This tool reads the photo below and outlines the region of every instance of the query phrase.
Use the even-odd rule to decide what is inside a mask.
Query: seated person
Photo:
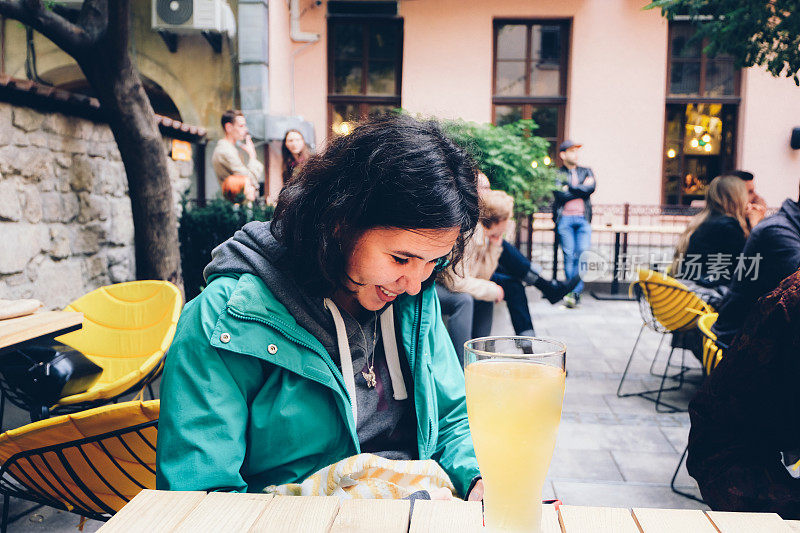
[[[743,325],[745,318],[758,299],[772,290],[784,279],[800,267],[800,203],[786,198],[781,208],[776,214],[765,219],[752,229],[742,252],[744,263],[735,273],[729,286],[729,290],[717,309],[719,317],[712,328],[722,345],[729,345]]]
[[[450,259],[456,265],[479,217],[475,170],[468,155],[444,136],[436,124],[401,115],[375,117],[330,142],[324,153],[310,157],[280,194],[272,222],[251,222],[215,250],[204,274],[209,285],[184,308],[165,365],[161,394],[156,483],[161,490],[261,492],[267,486],[301,482],[325,466],[363,452],[391,459],[434,459],[448,475],[460,496],[480,501],[483,491],[467,418],[464,376],[442,321],[432,277],[435,268]]]
[[[704,500],[713,510],[745,512],[774,512],[786,519],[800,520],[800,480],[791,465],[797,461],[800,444],[800,426],[797,422],[797,414],[800,407],[800,389],[797,385],[800,368],[798,349],[800,345],[800,271],[796,271],[781,283],[778,288],[759,300],[743,323],[741,331],[689,405],[691,424],[687,463],[687,470],[697,481]]]
[[[716,309],[727,289],[727,285],[735,276],[734,269],[738,258],[742,252],[749,230],[750,225],[755,226],[763,216],[763,212],[748,211],[748,193],[746,183],[736,176],[723,175],[712,180],[707,190],[705,205],[702,211],[693,217],[679,240],[671,270],[673,277],[680,279],[709,304]]]
[[[532,284],[541,290],[547,299],[555,303],[575,287],[577,278],[570,283],[561,283],[548,280],[539,275],[540,269],[529,261],[502,238],[508,227],[513,211],[513,198],[503,191],[489,190],[481,194],[481,211],[480,222],[468,244],[463,261],[458,265],[448,268],[441,277],[441,283],[437,283],[437,292],[442,303],[442,313],[448,317],[447,328],[463,365],[463,345],[468,339],[490,335],[494,303],[506,299],[516,335],[533,336],[534,332],[524,284]]]

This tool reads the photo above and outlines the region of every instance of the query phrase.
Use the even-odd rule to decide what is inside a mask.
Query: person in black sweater
[[[675,278],[680,279],[713,307],[717,308],[727,291],[727,286],[737,275],[736,269],[751,227],[755,226],[763,215],[763,210],[755,210],[748,208],[748,193],[746,184],[739,177],[731,175],[722,175],[711,181],[706,194],[706,204],[703,210],[692,219],[677,245],[671,270]]]

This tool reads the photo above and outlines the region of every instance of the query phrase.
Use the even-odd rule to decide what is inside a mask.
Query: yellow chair
[[[669,375],[672,358],[675,348],[671,348],[663,373],[655,373],[653,370],[666,334],[682,334],[695,328],[701,315],[714,311],[711,307],[678,280],[651,270],[639,269],[639,280],[631,284],[630,292],[636,295],[643,322],[618,386],[617,397],[639,396],[655,403],[657,412],[676,412],[680,409],[661,400],[663,392],[678,390],[682,387],[684,376],[687,370],[682,361],[677,374]],[[626,379],[643,331],[646,327],[663,335],[650,366],[650,373],[661,378],[660,387],[656,389],[627,393],[622,392],[623,384]],[[665,383],[667,378],[679,380],[678,385],[666,388]],[[668,407],[662,411],[661,405]]]
[[[65,310],[84,312],[83,328],[61,336],[55,339],[80,351],[104,370],[99,380],[85,392],[62,398],[52,409],[56,412],[72,412],[112,401],[124,395],[148,386],[161,372],[166,352],[172,341],[182,306],[182,298],[178,287],[166,281],[132,281],[98,288],[69,304]]]
[[[4,499],[2,533],[6,533],[10,497],[20,498],[75,513],[95,520],[107,520],[143,489],[155,489],[156,438],[160,404],[159,400],[125,402],[43,420],[3,433],[0,438],[0,490]]]
[[[718,344],[716,335],[711,330],[711,328],[718,318],[718,313],[708,313],[701,316],[698,320],[698,326],[703,338],[703,368],[706,375],[710,374],[713,369],[719,364],[723,356],[723,348]]]
[[[64,310],[84,313],[83,328],[54,338],[56,342],[65,344],[81,352],[104,370],[99,378],[87,391],[61,398],[56,405],[41,405],[9,380],[0,375],[0,424],[5,400],[31,413],[31,421],[47,418],[52,414],[61,414],[75,412],[112,402],[127,394],[147,388],[154,398],[151,383],[161,372],[166,352],[172,341],[182,306],[182,297],[178,288],[167,281],[134,281],[101,287],[79,298],[67,306]]]

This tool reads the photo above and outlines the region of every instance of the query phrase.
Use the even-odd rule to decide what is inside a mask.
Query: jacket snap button
[[[275,344],[272,344],[268,345],[267,349],[269,353],[274,355],[278,350],[278,348]]]
[[[223,343],[228,343],[231,339],[231,337],[229,333],[225,332],[220,335],[220,341]]]

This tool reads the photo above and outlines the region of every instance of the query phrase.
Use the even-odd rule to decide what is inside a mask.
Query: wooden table
[[[401,500],[349,500],[341,502],[333,497],[285,497],[262,494],[246,494],[190,492],[171,492],[144,490],[98,530],[103,533],[118,532],[185,532],[189,533],[222,532],[387,533],[437,533],[441,532],[476,533],[483,531],[481,504],[476,502],[448,501],[417,501],[409,519],[409,502]],[[562,505],[558,511],[551,505],[543,505],[542,533],[761,533],[789,533],[800,530],[800,522],[784,521],[775,514],[726,513],[691,510],[637,509],[568,506]]]
[[[0,320],[0,354],[11,350],[27,342],[45,337],[55,337],[81,328],[83,320],[83,313],[63,311],[46,311],[16,318]]]

